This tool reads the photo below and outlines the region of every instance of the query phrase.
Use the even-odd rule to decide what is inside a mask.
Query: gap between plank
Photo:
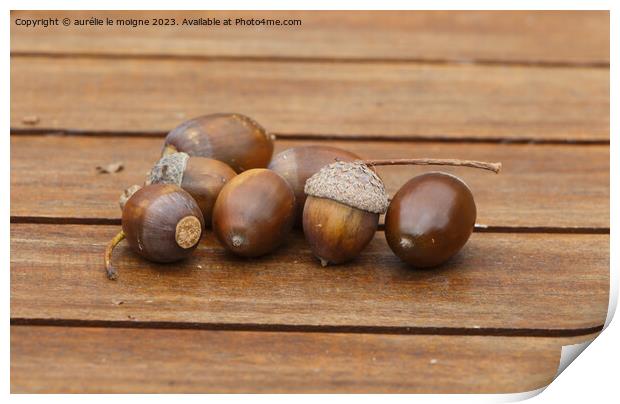
[[[541,226],[493,226],[476,224],[474,228],[474,232],[481,233],[535,233],[558,234],[610,234],[610,229],[606,227],[563,227]],[[69,217],[19,216],[10,216],[10,224],[45,224],[68,225],[121,225],[121,218],[91,218]],[[380,223],[377,231],[384,231],[384,224]]]
[[[353,135],[285,133],[273,133],[277,139],[290,140],[314,140],[357,141],[424,142],[495,144],[529,144],[552,145],[610,145],[610,140],[602,138],[586,139],[539,139],[525,136],[512,138],[494,137],[488,137],[484,138],[469,136],[425,135],[412,134],[408,135],[383,135],[379,134]],[[11,135],[22,136],[78,136],[142,138],[159,137],[165,137],[168,131],[141,131],[137,132],[108,130],[88,130],[57,128],[10,128]]]
[[[104,328],[174,329],[191,329],[221,331],[290,332],[323,333],[368,334],[403,335],[443,335],[466,336],[519,336],[542,337],[572,337],[596,333],[602,331],[603,325],[593,327],[572,329],[508,328],[467,328],[445,327],[416,327],[394,326],[346,326],[324,325],[306,325],[243,323],[205,323],[154,321],[128,321],[57,319],[11,318],[10,326],[54,326]]]
[[[531,60],[505,60],[478,58],[466,59],[434,58],[379,58],[357,57],[327,57],[313,56],[309,57],[299,56],[241,56],[219,55],[198,55],[146,54],[140,55],[108,52],[100,53],[78,52],[47,52],[11,51],[11,57],[34,58],[59,58],[106,59],[161,60],[211,61],[257,62],[300,63],[367,64],[414,64],[437,65],[470,65],[493,66],[552,68],[594,68],[609,69],[611,63],[601,61],[579,62]]]

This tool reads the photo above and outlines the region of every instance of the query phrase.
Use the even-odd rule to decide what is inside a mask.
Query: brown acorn
[[[272,156],[274,137],[255,121],[244,115],[233,113],[219,113],[195,118],[187,121],[172,130],[166,137],[162,154],[165,155],[177,152],[184,152],[192,156],[199,156],[211,158],[226,163],[238,173],[249,169],[267,167]]]
[[[459,178],[449,174],[440,172],[430,172],[415,177],[409,181],[396,193],[387,210],[385,222],[385,237],[392,251],[405,262],[414,267],[423,268],[438,266],[444,263],[461,250],[471,235],[476,221],[476,207],[472,193],[468,186]]]
[[[236,175],[235,171],[227,165],[217,160],[197,156],[191,157],[186,153],[180,152],[164,156],[155,164],[147,178],[146,184],[156,184],[165,183],[180,186],[192,196],[198,204],[203,214],[205,223],[210,225],[213,207],[218,196],[225,183]]]
[[[296,203],[296,225],[302,226],[302,215],[306,199],[306,195],[304,189],[306,181],[323,167],[329,164],[339,161],[353,161],[362,159],[357,154],[335,147],[310,145],[312,146],[301,146],[290,148],[279,153],[274,157],[268,167],[282,176],[289,184],[295,193]]]
[[[212,226],[214,233],[220,242],[231,252],[238,255],[248,257],[257,257],[273,251],[284,242],[292,228],[294,216],[295,196],[287,182],[279,175],[271,170],[263,169],[253,169],[244,172],[231,179],[222,189],[217,199],[213,210],[212,221]]]
[[[117,274],[111,263],[113,249],[119,242],[126,238],[130,246],[136,253],[149,260],[161,263],[167,263],[177,261],[188,257],[197,246],[204,229],[204,221],[200,208],[191,195],[176,185],[168,184],[156,184],[146,186],[138,190],[129,197],[124,205],[122,215],[122,230],[111,240],[106,249],[104,260],[107,275],[109,279],[117,279]]]
[[[325,167],[306,181],[305,190],[307,197],[303,212],[303,230],[310,247],[323,266],[330,264],[339,264],[352,260],[364,249],[374,236],[378,226],[379,215],[385,212],[388,205],[388,199],[383,183],[376,173],[362,162],[336,162]]]

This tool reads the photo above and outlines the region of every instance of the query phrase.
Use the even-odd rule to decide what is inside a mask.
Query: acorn
[[[395,159],[393,160],[368,160],[352,162],[339,162],[328,165],[307,180],[305,187],[306,199],[303,214],[303,230],[313,252],[323,265],[344,263],[353,259],[365,248],[372,239],[378,227],[379,215],[385,212],[388,206],[388,199],[383,182],[370,167],[384,165],[445,165],[474,167],[499,172],[502,164],[452,159]]]
[[[125,189],[119,198],[119,204],[121,211],[123,210],[125,205],[127,202],[135,192],[136,192],[143,187],[142,186],[135,184]]]
[[[220,113],[203,116],[189,120],[175,128],[166,136],[162,155],[184,152],[192,156],[208,157],[226,163],[238,173],[249,169],[267,167],[271,159],[274,145],[274,136],[249,117],[234,113]]]
[[[250,169],[234,177],[222,188],[214,206],[212,218],[212,227],[215,235],[225,248],[234,254],[246,257],[257,257],[273,251],[283,243],[292,228],[294,218],[295,196],[289,185],[279,174],[267,169]]]
[[[209,158],[196,156],[191,157],[186,153],[180,152],[163,156],[154,166],[147,177],[146,184],[174,184],[181,187],[193,197],[202,211],[205,223],[210,224],[214,204],[223,186],[236,175],[235,171],[223,162]]]
[[[414,267],[421,268],[435,267],[444,263],[461,250],[468,240],[473,231],[476,219],[476,206],[472,192],[462,180],[455,176],[441,172],[430,172],[415,177],[406,183],[394,196],[387,210],[385,221],[385,236],[389,246],[394,253],[405,262]]]
[[[352,260],[363,250],[372,239],[378,227],[379,215],[385,212],[388,205],[388,199],[383,183],[377,174],[362,162],[337,162],[326,166],[307,180],[305,186],[306,200],[303,212],[303,230],[311,249],[324,267],[330,264],[339,264]]]
[[[122,215],[122,229],[109,243],[105,251],[104,262],[107,275],[109,279],[117,279],[117,274],[111,263],[113,250],[117,244],[126,238],[132,250],[148,260],[160,263],[174,262],[188,257],[197,246],[204,229],[204,220],[200,208],[191,195],[176,185],[170,184],[154,184],[140,188],[127,199],[124,205]]]
[[[277,154],[272,160],[268,167],[270,169],[281,175],[289,184],[293,190],[296,200],[295,224],[301,227],[302,223],[302,216],[306,198],[304,188],[306,181],[323,167],[329,164],[339,161],[349,161],[362,160],[359,156],[354,153],[339,148],[328,146],[320,146],[313,145],[309,146],[300,146],[287,149]]]

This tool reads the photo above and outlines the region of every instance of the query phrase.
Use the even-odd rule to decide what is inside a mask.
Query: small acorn
[[[176,185],[168,184],[156,184],[143,187],[139,189],[125,201],[122,214],[122,230],[111,240],[106,249],[104,259],[106,272],[109,279],[117,279],[117,274],[111,263],[112,254],[115,246],[125,238],[136,253],[151,261],[162,263],[174,262],[188,257],[197,246],[204,229],[204,220],[200,208],[191,195]]]
[[[192,156],[199,156],[211,158],[226,163],[238,173],[249,169],[267,167],[271,159],[274,145],[274,136],[249,117],[234,113],[218,113],[199,117],[187,121],[172,130],[166,137],[162,155],[180,152],[184,152]]]
[[[365,248],[372,239],[378,227],[379,215],[385,212],[388,205],[388,198],[382,181],[372,169],[362,162],[337,162],[326,166],[307,180],[305,190],[307,197],[303,212],[303,230],[310,247],[323,266],[330,264],[339,264],[352,260]]]
[[[353,161],[362,159],[357,154],[335,147],[310,145],[312,146],[300,146],[287,149],[277,154],[272,160],[268,167],[282,176],[289,184],[293,190],[296,200],[296,225],[302,226],[302,216],[306,198],[304,188],[306,181],[323,167],[329,164],[339,161]]]
[[[476,219],[476,207],[472,193],[468,186],[458,177],[443,172],[430,172],[412,178],[395,194],[387,210],[385,222],[385,237],[392,251],[405,262],[414,267],[425,268],[441,265],[461,250],[468,240],[473,231]]]
[[[284,242],[292,227],[294,218],[295,196],[289,185],[279,174],[267,169],[250,169],[234,177],[222,188],[214,206],[212,218],[212,227],[215,235],[225,248],[235,254],[246,257],[257,257],[273,251]]]
[[[210,224],[214,204],[223,186],[236,175],[235,171],[224,163],[213,159],[197,156],[191,157],[186,153],[180,152],[164,156],[156,163],[147,177],[146,184],[174,184],[181,187],[193,197],[202,211],[205,223]]]

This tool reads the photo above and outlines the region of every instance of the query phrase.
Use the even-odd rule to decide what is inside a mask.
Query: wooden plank
[[[115,282],[106,280],[102,266],[104,246],[118,230],[119,226],[12,224],[11,229],[11,314],[12,319],[28,320],[149,323],[214,327],[236,325],[277,329],[288,326],[317,329],[373,329],[404,333],[426,330],[453,332],[460,330],[514,333],[566,332],[597,327],[603,324],[607,313],[609,282],[609,235],[475,233],[462,252],[442,268],[432,271],[415,271],[403,265],[389,249],[381,232],[357,260],[347,265],[323,268],[313,258],[301,233],[292,234],[285,247],[270,255],[257,259],[240,259],[227,254],[210,233],[202,242],[195,255],[185,262],[169,265],[156,265],[140,259],[123,243],[113,256],[121,278]]]
[[[448,61],[456,62],[487,61],[518,63],[609,64],[609,13],[605,11],[558,11],[546,12],[524,11],[494,12],[487,11],[455,12],[417,11],[333,11],[329,12],[293,11],[127,11],[123,12],[107,11],[12,11],[11,16],[11,52],[73,53],[105,55],[131,55],[232,57],[366,59]],[[141,18],[176,18],[177,26],[119,26],[23,27],[15,24],[16,19],[57,18],[88,19],[93,16],[116,19]],[[302,19],[302,26],[232,26],[228,27],[182,26],[183,18],[233,18],[237,18]]]
[[[493,227],[549,227],[567,229],[578,228],[609,229],[609,146],[473,144],[347,141],[343,142],[278,140],[276,144],[276,151],[305,144],[328,144],[350,150],[366,158],[434,157],[474,159],[503,162],[503,172],[497,176],[481,170],[440,168],[463,178],[471,187],[476,198],[478,210],[478,223]],[[145,173],[160,154],[162,142],[160,138],[91,137],[83,136],[11,136],[11,216],[19,217],[120,220],[117,199],[122,190],[131,184],[143,182]],[[421,172],[438,169],[417,167],[380,167],[379,171],[392,195],[409,179]],[[99,175],[94,167],[122,160],[126,169],[114,175]]]
[[[185,119],[211,112],[234,111],[252,116],[274,133],[310,137],[374,137],[452,139],[586,141],[609,141],[609,70],[597,68],[550,68],[462,65],[315,63],[256,61],[153,60],[80,58],[13,57],[11,65],[11,127],[17,129],[30,130],[40,128],[59,130],[141,132],[167,132]],[[38,124],[32,125],[32,116],[38,117]]]
[[[508,393],[529,391],[548,385],[553,379],[558,367],[563,338],[464,336],[432,336],[214,331],[12,326],[11,331],[11,393],[321,393],[325,392],[354,393]]]

